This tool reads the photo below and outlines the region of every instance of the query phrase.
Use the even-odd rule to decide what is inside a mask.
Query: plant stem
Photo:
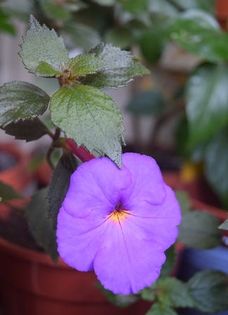
[[[74,141],[75,140],[70,139],[66,139],[65,142],[65,147],[69,150],[83,162],[88,161],[94,158],[96,157],[87,150],[83,147],[82,146],[78,146]]]

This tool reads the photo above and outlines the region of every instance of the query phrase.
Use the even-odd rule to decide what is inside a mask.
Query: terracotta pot
[[[216,3],[216,15],[219,22],[223,29],[227,31],[228,29],[228,1],[226,0],[217,0]]]
[[[15,158],[16,162],[13,166],[1,171],[0,172],[0,181],[1,181],[11,186],[17,191],[23,191],[31,180],[31,176],[28,170],[28,163],[29,159],[27,155],[21,151],[18,147],[13,144],[7,144],[9,143],[5,144],[0,144],[0,155],[2,151],[3,152],[11,155]]]
[[[0,304],[3,311],[3,315],[47,315],[51,314],[60,315],[74,315],[78,314],[89,315],[144,315],[150,306],[149,303],[139,302],[127,308],[122,309],[114,306],[108,302],[106,298],[98,287],[98,282],[94,273],[89,273],[78,272],[64,264],[61,260],[56,264],[43,252],[30,249],[15,244],[0,237]],[[5,209],[0,218],[6,224],[9,217],[10,211]],[[17,222],[13,227],[10,223],[7,229],[12,229],[18,226]],[[18,237],[21,233],[19,230]]]

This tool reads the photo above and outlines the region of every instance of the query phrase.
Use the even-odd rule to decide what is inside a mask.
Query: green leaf
[[[219,229],[226,230],[228,230],[228,221],[227,219],[224,223],[219,226]]]
[[[146,314],[147,315],[178,315],[176,311],[172,308],[168,306],[159,304],[160,303],[156,303],[154,304],[153,304],[151,308]]]
[[[187,192],[185,191],[176,191],[176,196],[179,203],[181,207],[182,212],[183,214],[185,213],[189,213],[187,212],[191,211],[191,204],[189,196]]]
[[[197,273],[189,280],[188,285],[193,299],[195,304],[196,308],[203,312],[210,313],[216,313],[222,311],[227,311],[228,307],[228,288],[227,284],[228,282],[228,278],[227,274],[221,272],[213,271],[203,271]]]
[[[107,290],[102,287],[101,288],[103,293],[108,301],[116,306],[120,308],[124,308],[129,306],[135,303],[138,299],[139,298],[135,295],[121,295],[115,294],[110,291]]]
[[[6,183],[0,181],[0,202],[4,202],[3,203],[11,200],[20,198],[21,197],[12,187],[7,184],[4,184]]]
[[[101,40],[100,36],[96,30],[86,25],[79,23],[74,22],[76,21],[70,21],[69,23],[65,23],[62,32],[64,34],[64,38],[69,37],[73,43],[71,44],[72,48],[77,47],[81,47],[87,50],[92,48],[93,47],[94,47],[99,44]]]
[[[173,246],[166,250],[165,254],[166,256],[166,260],[161,270],[160,277],[163,277],[170,276],[172,273],[173,272],[176,261],[177,256],[176,253],[174,246]]]
[[[27,142],[36,140],[47,134],[47,130],[48,131],[46,127],[38,118],[33,118],[35,119],[27,120],[21,120],[9,124],[4,127],[3,128],[7,134],[14,136],[17,139],[26,140]]]
[[[165,42],[165,38],[163,28],[161,25],[155,25],[152,30],[147,30],[147,31],[143,33],[139,40],[139,43],[141,51],[145,59],[151,64],[156,63],[159,59],[163,50],[163,47]]]
[[[182,18],[177,20],[170,26],[169,33],[170,38],[179,44],[183,48],[190,52],[195,54],[208,61],[215,62],[224,61],[228,60],[228,34],[213,26],[209,24],[207,20],[202,23],[202,19],[194,17],[190,18]]]
[[[204,248],[202,249],[212,248],[219,245],[221,237],[218,227],[220,222],[217,218],[205,212],[194,211],[188,212],[184,214],[182,218],[182,222],[180,226],[179,241],[190,247],[197,248]]]
[[[127,110],[131,113],[137,115],[152,115],[157,116],[162,113],[165,107],[165,101],[162,94],[159,91],[155,90],[151,90],[153,91],[148,91],[140,92],[134,96],[134,97],[127,106]]]
[[[2,8],[0,8],[0,32],[4,32],[15,36],[16,32],[14,25],[11,23],[10,19],[10,15]]]
[[[118,26],[109,30],[105,33],[105,42],[124,49],[125,48],[130,47],[134,39],[133,38],[132,30],[129,28],[125,26]]]
[[[76,168],[77,164],[76,159],[70,154],[63,154],[63,155],[59,161],[53,173],[51,181],[49,188],[48,199],[49,199],[50,211],[50,215],[53,219],[56,227],[56,224],[58,212],[60,208],[68,189],[70,178],[71,175]]]
[[[118,0],[119,3],[121,3],[124,9],[125,10],[129,12],[134,14],[138,14],[144,11],[144,12],[148,9],[149,1],[150,0],[133,0],[135,1],[129,0]]]
[[[32,84],[24,82],[17,81],[13,81],[5,84],[0,87],[0,126],[4,126],[12,122],[15,122],[19,120],[30,119],[38,116],[44,113],[48,107],[49,97],[44,91]]]
[[[121,157],[122,121],[122,117],[120,112],[116,107],[112,99],[104,93],[93,87],[82,85],[78,85],[74,87],[62,87],[52,96],[50,106],[52,121],[66,133],[68,137],[72,138],[76,141],[78,145],[84,145],[89,151],[93,151],[103,155],[104,153],[119,165],[121,162]]]
[[[31,15],[30,21],[30,25],[22,44],[21,47],[20,55],[26,68],[30,71],[45,76],[49,76],[50,68],[54,69],[61,72],[68,61],[68,53],[64,45],[62,37],[59,37],[53,29],[52,30],[48,29],[45,25],[41,26],[37,20]],[[43,71],[40,72],[40,64],[44,63],[49,65],[49,67],[46,74],[43,65],[41,66]]]
[[[34,238],[40,247],[41,246],[55,261],[58,257],[56,239],[55,231],[54,226],[55,223],[53,218],[49,214],[48,190],[49,189],[45,188],[37,192],[33,196],[31,201],[26,209],[26,216],[30,230]]]
[[[197,69],[197,71],[191,76],[187,86],[187,116],[190,127],[190,140],[191,145],[195,145],[203,141],[209,140],[212,135],[213,135],[221,129],[228,123],[228,66],[226,65],[204,65]]]
[[[61,72],[53,68],[52,66],[45,62],[41,62],[36,69],[36,74],[40,76],[49,77],[56,77],[60,75],[61,73]]]
[[[120,49],[109,44],[105,45],[101,44],[91,51],[91,53],[94,53],[101,62],[102,66],[99,72],[93,75],[86,77],[84,83],[90,85],[101,88],[106,86],[107,87],[118,87],[126,85],[135,77],[144,75],[150,72],[141,64],[128,52]]]
[[[224,204],[225,207],[228,207],[228,177],[225,175],[228,174],[228,130],[222,130],[209,144],[206,150],[205,159],[205,173],[208,180],[211,185],[216,193],[220,196],[221,200]]]
[[[85,76],[89,74],[93,74],[97,72],[102,68],[102,64],[101,60],[96,57],[95,54],[85,54],[77,56],[74,58],[70,59],[69,66],[68,64],[69,69],[72,73],[74,75],[78,77],[80,77]]]

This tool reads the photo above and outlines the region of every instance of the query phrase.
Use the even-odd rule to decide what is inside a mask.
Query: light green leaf
[[[52,121],[66,133],[68,137],[72,138],[76,141],[78,145],[84,145],[89,151],[93,151],[103,155],[105,154],[119,165],[121,164],[121,154],[122,124],[122,119],[120,111],[116,107],[112,99],[101,91],[93,87],[82,85],[78,85],[73,87],[62,87],[52,96],[50,106]]]
[[[151,308],[146,314],[147,315],[178,315],[176,311],[172,308],[168,306],[159,304],[160,303],[156,303],[154,304],[153,304]]]
[[[58,258],[56,239],[55,228],[54,230],[55,222],[54,220],[49,214],[48,189],[46,188],[36,192],[33,196],[31,201],[26,209],[26,216],[30,230],[34,238],[39,245],[55,260]]]
[[[105,87],[118,87],[126,85],[135,77],[144,75],[150,72],[141,64],[127,51],[122,50],[109,44],[105,45],[101,44],[91,51],[91,53],[94,53],[101,62],[102,66],[100,70],[96,74],[86,77],[85,82],[83,83],[95,86],[100,88]]]
[[[68,65],[69,69],[72,73],[74,75],[78,77],[80,77],[85,76],[89,74],[93,74],[99,71],[102,67],[102,63],[100,59],[95,56],[95,54],[85,54],[77,56],[74,58],[70,59],[70,61]]]
[[[39,72],[37,69],[41,63],[45,63],[57,71],[60,71],[64,69],[64,65],[68,62],[68,54],[63,42],[63,39],[57,35],[55,31],[48,29],[45,25],[41,26],[37,20],[31,15],[30,21],[30,25],[22,44],[20,54],[24,64],[29,71],[39,74]]]
[[[0,87],[0,126],[4,126],[12,122],[15,122],[19,120],[30,119],[38,116],[44,113],[48,107],[49,97],[44,91],[32,84],[24,82],[16,81],[12,81],[14,82],[7,83]]]
[[[228,230],[228,221],[227,219],[224,223],[219,226],[219,229],[226,230]]]
[[[20,198],[21,197],[12,187],[7,184],[4,184],[6,183],[0,181],[0,202],[4,202],[3,203],[11,200]]]
[[[226,129],[220,132],[209,144],[206,150],[205,159],[205,173],[208,180],[211,185],[216,193],[220,196],[221,200],[224,204],[225,207],[228,207],[228,176],[225,175],[228,174],[228,130]]]
[[[215,271],[203,271],[197,273],[189,280],[188,284],[191,294],[192,298],[194,299],[195,307],[201,311],[207,313],[216,313],[222,311],[228,311],[228,288],[227,283],[228,279],[228,275],[224,273]]]
[[[186,245],[190,247],[197,248],[211,248],[219,245],[221,237],[218,228],[220,221],[213,216],[205,212],[194,211],[190,212],[186,212],[183,216],[181,226],[180,224],[179,240]]]
[[[49,64],[45,62],[41,62],[36,69],[36,74],[40,76],[49,77],[56,77],[61,74],[61,72],[55,69]]]
[[[186,96],[187,100],[187,116],[190,126],[190,140],[191,145],[195,145],[201,142],[209,139],[213,135],[221,129],[228,123],[228,66],[226,65],[204,65],[197,69],[197,71],[191,76],[187,86],[187,92]]]

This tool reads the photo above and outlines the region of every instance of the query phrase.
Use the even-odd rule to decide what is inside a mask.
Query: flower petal
[[[65,210],[71,214],[78,217],[85,217],[92,214],[102,217],[111,212],[118,202],[122,192],[131,184],[131,178],[129,172],[125,169],[120,170],[112,161],[107,158],[98,158],[84,163],[75,171],[71,177],[71,179],[68,192],[63,203]]]
[[[132,180],[132,185],[130,186],[123,199],[123,202],[127,209],[131,209],[132,205],[138,204],[140,202],[149,202],[154,205],[159,204],[164,200],[165,194],[164,182],[159,168],[155,160],[148,156],[140,154],[132,153],[124,153],[122,159],[124,167],[128,169],[131,174]]]
[[[158,277],[160,272],[161,267],[165,260],[165,254],[151,242],[142,239],[140,235],[137,235],[137,231],[132,230],[132,227],[128,225],[128,218],[126,220],[120,223],[114,223],[110,221],[106,223],[108,227],[106,230],[103,243],[96,255],[94,262],[94,270],[98,278],[106,289],[110,290],[116,294],[128,294],[135,293],[147,286],[151,285]]]
[[[57,231],[57,237],[58,251],[63,260],[69,265],[74,268],[80,271],[88,271],[93,269],[93,261],[96,254],[103,241],[105,229],[105,220],[97,219],[81,218],[77,218],[72,216],[62,207],[59,212],[58,216]]]

